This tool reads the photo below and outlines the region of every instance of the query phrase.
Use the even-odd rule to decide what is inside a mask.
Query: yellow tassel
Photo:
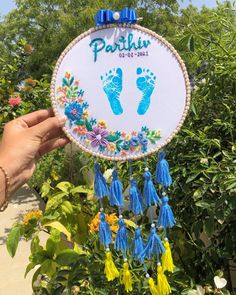
[[[131,273],[129,269],[129,264],[126,262],[124,262],[123,266],[123,270],[121,272],[121,283],[124,284],[126,292],[131,292],[133,290],[132,283],[133,283],[132,281],[132,277]]]
[[[171,293],[171,289],[166,277],[164,273],[161,265],[158,265],[157,270],[157,285],[158,295],[169,295],[167,294]]]
[[[155,284],[153,279],[151,278],[150,277],[148,281],[149,283],[149,288],[152,295],[159,295],[157,288],[157,286]]]
[[[105,267],[104,272],[108,281],[112,281],[113,280],[117,277],[119,277],[119,272],[116,267],[113,261],[112,256],[110,251],[107,251],[106,254]]]
[[[166,270],[173,273],[175,267],[173,263],[173,260],[170,247],[168,240],[165,240],[164,243],[165,251],[162,255],[162,266],[164,273]]]

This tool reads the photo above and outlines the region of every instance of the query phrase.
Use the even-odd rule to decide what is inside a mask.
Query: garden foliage
[[[179,12],[177,1],[165,0],[82,1],[42,0],[33,1],[25,0],[16,0],[17,8],[3,19],[0,25],[0,49],[2,53],[0,60],[0,130],[6,121],[25,113],[49,106],[49,91],[50,77],[54,65],[61,52],[71,40],[94,24],[93,16],[99,8],[110,8],[118,10],[127,5],[137,9],[138,15],[143,17],[142,25],[155,31],[170,41],[179,52],[186,64],[190,77],[192,89],[191,109],[184,125],[180,132],[166,148],[166,152],[174,182],[169,192],[177,223],[170,234],[170,238],[176,269],[172,275],[167,275],[174,294],[185,294],[198,283],[206,287],[207,291],[214,292],[210,285],[217,270],[221,276],[221,270],[228,280],[227,288],[232,291],[229,274],[230,266],[236,259],[236,146],[235,142],[236,134],[236,104],[235,59],[236,55],[235,34],[235,8],[227,1],[213,9],[204,8],[200,11],[191,6]],[[104,251],[99,244],[96,232],[96,214],[98,208],[92,192],[90,177],[83,177],[85,170],[92,168],[93,160],[86,154],[58,151],[41,160],[38,165],[38,169],[30,184],[39,189],[46,202],[45,214],[41,215],[36,213],[15,224],[9,235],[7,245],[10,255],[14,256],[21,236],[31,240],[31,255],[26,274],[36,266],[32,286],[37,294],[62,294],[63,290],[68,290],[66,294],[124,294],[124,289],[117,278],[112,284],[107,282],[104,275]],[[131,263],[134,276],[134,294],[149,294],[145,280],[142,266],[137,263]],[[144,163],[138,160],[133,166],[134,175],[140,185],[143,181]],[[128,163],[121,163],[118,171],[126,189],[129,182]],[[49,237],[45,246],[41,245],[39,238],[40,231],[46,231]],[[140,221],[143,225],[143,231],[146,236],[150,225],[147,217],[143,217]],[[133,234],[134,228],[128,212],[125,212],[129,232]],[[156,162],[156,155],[148,159],[150,170],[154,173]],[[17,105],[9,105],[9,99],[20,96],[21,102]],[[110,162],[101,161],[103,172],[112,167]],[[114,251],[113,258],[117,266],[121,268],[121,260]]]

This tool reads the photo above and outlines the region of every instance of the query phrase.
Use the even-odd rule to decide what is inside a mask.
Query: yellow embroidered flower
[[[111,151],[115,151],[116,147],[117,146],[113,143],[109,143],[107,146],[108,150]]]
[[[98,123],[98,127],[104,129],[108,128],[107,127],[106,121],[104,120],[99,120]]]
[[[131,138],[130,134],[128,134],[125,136],[125,140],[130,140]]]
[[[82,118],[84,120],[86,120],[88,118],[89,114],[89,112],[88,111],[84,111]]]
[[[23,216],[23,221],[22,221],[24,225],[27,225],[32,218],[34,218],[39,219],[42,215],[42,211],[40,210],[33,210],[35,211],[31,211],[27,213]]]

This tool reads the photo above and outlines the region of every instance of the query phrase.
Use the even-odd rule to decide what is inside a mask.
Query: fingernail
[[[67,118],[65,115],[61,115],[57,117],[59,118],[58,119],[60,126],[64,126]]]

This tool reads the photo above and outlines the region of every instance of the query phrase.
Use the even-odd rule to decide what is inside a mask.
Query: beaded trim
[[[8,191],[10,183],[10,179],[7,172],[6,171],[1,165],[0,168],[0,169],[3,173],[5,177],[5,200],[0,209],[0,211],[4,211],[7,207],[9,202],[9,191]]]
[[[65,49],[62,53],[56,64],[53,74],[51,84],[50,94],[53,108],[55,115],[58,115],[56,99],[55,98],[55,86],[57,73],[62,62],[66,54],[80,41],[92,33],[96,31],[108,28],[117,27],[130,28],[138,30],[146,33],[152,36],[162,42],[172,53],[178,62],[183,73],[186,89],[186,100],[184,111],[182,116],[176,128],[172,133],[166,140],[166,141],[152,149],[139,155],[131,155],[119,157],[105,155],[100,152],[93,152],[87,148],[82,145],[73,138],[65,127],[62,128],[68,138],[74,143],[80,147],[84,152],[88,152],[94,156],[113,161],[120,161],[137,160],[148,156],[155,153],[161,149],[170,142],[173,138],[180,130],[186,118],[188,111],[190,107],[190,84],[188,75],[185,64],[180,56],[173,46],[166,40],[163,37],[152,31],[136,24],[135,25],[127,24],[119,24],[117,25],[106,25],[99,27],[92,28],[85,32],[80,35],[71,42]]]

